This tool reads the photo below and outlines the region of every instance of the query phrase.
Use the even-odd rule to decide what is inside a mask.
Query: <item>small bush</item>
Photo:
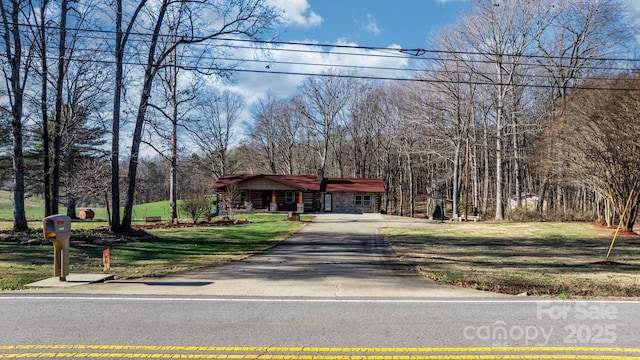
[[[180,206],[181,211],[187,214],[192,220],[195,225],[200,217],[210,212],[210,200],[205,197],[191,197],[183,200]]]

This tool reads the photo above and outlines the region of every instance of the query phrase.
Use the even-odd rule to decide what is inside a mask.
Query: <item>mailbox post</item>
[[[60,281],[66,281],[66,278],[69,274],[69,253],[71,230],[71,218],[66,215],[53,215],[44,218],[43,223],[44,237],[52,242],[54,247],[54,276],[59,277]]]

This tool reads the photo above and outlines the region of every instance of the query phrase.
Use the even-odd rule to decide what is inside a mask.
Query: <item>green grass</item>
[[[28,196],[30,197],[25,198],[25,211],[27,219],[35,219],[43,217],[43,200],[32,196]],[[12,221],[13,217],[13,193],[6,191],[0,191],[0,218],[8,221]]]
[[[134,221],[143,221],[145,217],[152,216],[160,216],[163,220],[168,218],[169,210],[169,201],[161,201],[157,202],[134,205],[132,215]],[[13,193],[6,191],[0,191],[0,230],[12,226],[13,218]],[[35,223],[44,217],[44,199],[34,196],[27,196],[25,199],[25,213],[28,220]],[[108,220],[106,208],[77,206],[77,216],[83,210],[90,207],[95,213],[94,221],[106,223]],[[180,200],[178,204],[179,217],[188,219],[188,215],[180,213]],[[59,213],[66,214],[66,207],[59,207]],[[121,206],[121,217],[124,209]]]
[[[289,237],[304,225],[304,222],[288,222],[285,215],[245,215],[235,217],[242,219],[247,218],[254,223],[225,226],[217,226],[151,229],[146,231],[158,237],[151,241],[106,244],[84,243],[72,245],[70,253],[70,272],[79,273],[99,273],[102,269],[102,252],[109,246],[111,254],[111,271],[119,278],[150,276],[158,276],[210,266],[237,259],[268,249]],[[53,276],[53,248],[50,244],[38,245],[22,245],[0,239],[0,290],[22,289],[28,283]],[[80,230],[75,221],[71,228],[76,230],[76,234],[90,234],[91,230]],[[90,224],[97,225],[101,222],[80,222],[87,228]],[[310,216],[304,216],[303,220],[309,221]],[[38,234],[31,238],[42,236]]]

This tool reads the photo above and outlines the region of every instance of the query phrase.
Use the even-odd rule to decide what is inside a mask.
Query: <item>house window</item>
[[[285,203],[289,204],[296,203],[298,198],[298,192],[288,191],[286,191],[285,194]]]
[[[355,206],[358,207],[370,207],[371,205],[371,195],[355,195]]]

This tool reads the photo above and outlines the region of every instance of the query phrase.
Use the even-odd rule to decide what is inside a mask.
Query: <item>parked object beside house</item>
[[[509,201],[509,209],[513,210],[517,209],[519,206],[524,209],[529,211],[533,211],[537,208],[539,200],[538,196],[534,194],[525,194],[520,197],[519,202],[517,197],[512,197]],[[544,207],[546,210],[546,201]]]
[[[325,178],[320,175],[276,175],[254,174],[231,174],[220,177],[212,187],[221,193],[223,201],[232,202],[231,206],[244,207],[248,204],[254,209],[262,209],[270,211],[294,211],[299,213],[320,212],[358,213],[379,211],[381,194],[385,192],[383,179]]]

